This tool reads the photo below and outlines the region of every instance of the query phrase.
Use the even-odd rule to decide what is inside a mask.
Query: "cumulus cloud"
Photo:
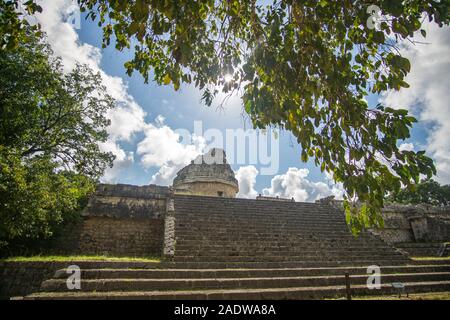
[[[308,169],[302,169],[290,167],[285,174],[277,175],[272,179],[270,187],[263,189],[263,195],[275,197],[276,196],[286,198],[293,198],[297,201],[306,202],[314,202],[314,201],[328,196],[333,195],[338,199],[341,199],[343,195],[343,190],[341,186],[332,184],[330,179],[328,177],[327,180],[328,184],[323,182],[313,182],[308,179],[309,171]]]
[[[106,170],[102,179],[107,182],[113,183],[117,183],[117,178],[121,171],[132,166],[134,162],[134,152],[127,152],[122,149],[118,144],[111,140],[109,140],[104,143],[100,144],[101,149],[107,152],[112,152],[116,157],[113,167]]]
[[[79,63],[86,64],[96,72],[100,73],[107,91],[117,102],[117,107],[107,113],[107,117],[111,120],[111,124],[108,128],[108,140],[100,145],[101,150],[113,153],[116,157],[113,168],[107,169],[102,180],[106,182],[116,182],[121,172],[135,163],[135,152],[125,151],[121,146],[121,142],[131,142],[138,132],[145,136],[137,145],[136,153],[140,157],[140,164],[145,168],[155,167],[159,168],[157,173],[153,175],[150,182],[163,185],[170,184],[178,171],[201,153],[205,147],[205,141],[202,137],[190,136],[188,140],[185,134],[181,135],[164,124],[165,119],[162,115],[158,115],[151,124],[145,122],[146,113],[143,109],[128,92],[128,88],[122,78],[108,75],[101,67],[102,52],[99,48],[80,42],[78,35],[72,24],[66,22],[64,18],[73,5],[72,0],[56,0],[49,2],[40,1],[43,8],[43,14],[38,14],[37,18],[47,35],[47,39],[56,56],[61,56],[65,72],[70,72]]]
[[[413,151],[414,149],[414,144],[412,143],[403,143],[399,146],[399,150],[402,151]]]
[[[107,128],[109,136],[108,141],[100,144],[101,150],[112,152],[116,157],[113,168],[107,170],[102,180],[109,182],[114,182],[121,170],[131,165],[134,161],[134,153],[123,150],[120,145],[121,142],[129,142],[135,134],[142,131],[146,126],[145,119],[146,113],[128,92],[127,86],[120,77],[114,77],[109,75],[101,69],[100,65],[102,57],[101,50],[93,46],[80,42],[78,35],[72,24],[65,22],[65,16],[73,5],[72,0],[56,0],[52,1],[40,1],[44,13],[35,15],[38,21],[47,35],[47,40],[51,46],[56,56],[61,56],[65,72],[69,72],[74,69],[77,63],[87,64],[95,72],[99,72],[101,75],[108,94],[112,96],[117,102],[117,107],[108,112],[107,116],[111,121],[111,125]]]
[[[239,192],[236,197],[243,198],[255,198],[259,193],[255,190],[256,178],[259,172],[254,165],[250,165],[248,166],[240,167],[236,173],[235,176],[238,181],[239,188]]]
[[[427,35],[425,39],[417,35],[417,41],[424,41],[428,44],[414,44],[406,43],[401,50],[402,54],[410,59],[412,66],[411,72],[405,80],[410,84],[410,88],[401,90],[397,92],[393,91],[386,94],[382,97],[382,102],[389,106],[396,108],[408,108],[419,120],[429,123],[430,127],[426,149],[436,162],[437,172],[437,179],[442,183],[450,183],[450,92],[449,88],[450,80],[450,33],[447,27],[440,28],[433,24],[426,24]]]
[[[325,182],[315,182],[308,180],[309,172],[306,168],[302,169],[291,167],[283,174],[274,176],[271,181],[271,186],[262,190],[262,194],[265,196],[287,198],[293,198],[297,201],[304,202],[311,202],[332,195],[337,199],[342,199],[344,192],[341,184],[335,184],[331,176],[326,173]],[[236,175],[239,185],[239,192],[236,197],[243,198],[255,198],[259,193],[255,190],[256,180],[259,173],[255,166],[251,165],[238,168]]]
[[[72,24],[66,22],[64,18],[73,5],[72,0],[55,0],[53,1],[40,2],[43,8],[43,14],[38,14],[37,18],[47,35],[47,39],[56,55],[62,57],[65,72],[70,72],[79,63],[86,64],[96,72],[100,73],[107,91],[117,102],[117,107],[107,113],[107,117],[111,120],[111,124],[108,128],[108,140],[100,145],[101,150],[113,153],[116,157],[113,168],[107,169],[102,180],[106,182],[116,182],[121,172],[132,165],[135,161],[135,152],[125,151],[121,146],[121,142],[131,142],[137,133],[142,133],[145,137],[137,145],[136,154],[141,157],[140,163],[144,168],[157,167],[159,171],[153,175],[150,182],[163,185],[170,184],[178,171],[205,150],[205,140],[201,137],[193,136],[185,132],[181,135],[164,124],[165,119],[162,115],[158,115],[151,124],[145,122],[146,113],[143,109],[128,92],[128,88],[122,78],[108,75],[100,66],[102,54],[99,48],[80,42],[78,35]]]
[[[140,162],[144,168],[159,167],[159,171],[153,176],[150,182],[155,184],[166,185],[171,184],[173,179],[178,171],[189,163],[205,150],[206,142],[204,138],[186,132],[180,133],[171,129],[171,128],[164,124],[164,117],[158,115],[155,120],[155,124],[147,124],[144,129],[145,138],[137,144],[137,153],[141,158]]]

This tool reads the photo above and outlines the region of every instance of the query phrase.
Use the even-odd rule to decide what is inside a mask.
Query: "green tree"
[[[113,107],[114,101],[106,94],[99,74],[95,74],[86,66],[79,65],[70,73],[63,73],[60,59],[54,58],[50,47],[41,39],[28,33],[28,40],[14,48],[0,52],[0,68],[2,72],[0,79],[0,241],[4,245],[17,240],[44,238],[50,236],[57,225],[73,216],[91,191],[106,167],[112,165],[113,154],[100,151],[98,143],[106,140],[107,136],[106,128],[110,122],[105,116],[106,111]]]
[[[147,82],[151,78],[159,84],[172,85],[176,91],[182,83],[193,84],[203,91],[203,100],[210,106],[218,92],[241,95],[244,108],[255,127],[277,126],[291,131],[302,147],[301,160],[306,161],[311,157],[322,171],[330,172],[336,181],[344,183],[347,220],[355,234],[364,227],[383,225],[380,213],[386,193],[399,191],[401,184],[408,186],[419,182],[420,173],[430,177],[436,172],[433,163],[423,152],[400,151],[397,146],[398,141],[409,137],[411,128],[416,119],[405,110],[388,108],[381,105],[371,108],[364,100],[369,93],[379,94],[387,90],[399,90],[408,86],[404,79],[411,69],[410,61],[400,55],[397,47],[399,42],[409,40],[418,31],[427,36],[422,27],[424,18],[447,28],[449,21],[449,1],[419,0],[394,1],[390,0],[353,1],[309,0],[276,0],[267,5],[255,0],[197,0],[175,1],[151,0],[120,1],[114,0],[79,0],[82,10],[102,27],[104,48],[114,41],[117,50],[133,50],[135,57],[124,65],[129,75],[137,70]],[[368,10],[370,5],[376,5],[383,17],[379,28],[373,28],[374,11]]]
[[[37,12],[42,12],[42,8],[33,1],[0,1],[0,49],[10,49],[18,47],[19,43],[29,36],[28,30],[33,30],[38,37],[40,35],[39,26],[37,25],[31,26],[27,19],[23,19],[23,15],[20,11],[26,12],[27,14],[31,15]]]
[[[387,197],[387,201],[396,203],[409,204],[427,204],[439,206],[444,205],[450,204],[450,185],[441,185],[437,182],[432,179],[424,179],[419,184],[415,185],[411,188],[403,188],[398,192]]]

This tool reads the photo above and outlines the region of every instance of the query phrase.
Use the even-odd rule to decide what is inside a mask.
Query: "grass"
[[[431,293],[423,293],[411,294],[407,297],[406,298],[406,294],[402,294],[401,298],[398,297],[398,295],[372,296],[360,296],[352,297],[352,299],[357,300],[450,300],[450,292],[433,292]]]
[[[446,261],[450,261],[450,257],[411,257],[412,260],[421,261],[428,261],[435,260]]]
[[[0,260],[0,261],[5,262],[54,262],[77,261],[96,261],[119,262],[160,262],[160,258],[156,257],[115,257],[95,255],[83,255],[65,256],[51,255],[47,256],[43,255],[38,255],[34,256],[21,256],[5,258]]]

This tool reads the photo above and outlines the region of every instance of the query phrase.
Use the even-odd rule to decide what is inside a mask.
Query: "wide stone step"
[[[430,248],[430,247],[439,249],[438,248],[443,244],[440,242],[406,242],[402,243],[396,243],[396,247],[397,246],[404,248]]]
[[[279,223],[258,221],[253,220],[233,221],[226,220],[222,221],[219,220],[215,221],[201,220],[197,221],[193,220],[182,220],[178,218],[176,221],[176,227],[196,227],[203,228],[208,226],[216,228],[225,227],[234,227],[239,228],[244,222],[244,226],[247,226],[251,228],[260,228],[265,229],[276,228],[274,229],[283,228],[305,228],[310,226],[313,227],[321,226],[327,229],[340,230],[347,229],[348,225],[343,220],[335,221],[324,220],[322,221],[315,220],[305,221],[291,221],[287,220]],[[276,219],[276,217],[272,217],[272,219]]]
[[[375,255],[368,255],[360,254],[362,255],[339,254],[332,255],[320,254],[306,256],[304,255],[279,256],[281,255],[261,255],[257,256],[247,255],[233,255],[229,256],[219,255],[212,255],[194,256],[179,256],[175,255],[172,261],[185,262],[193,261],[216,262],[273,262],[296,261],[313,261],[317,260],[328,261],[335,261],[350,260],[354,259],[359,260],[367,260],[371,259],[376,261],[389,259],[396,260],[407,260],[403,255],[385,255],[381,254]]]
[[[176,235],[179,241],[178,244],[182,242],[187,244],[192,243],[204,242],[208,241],[210,245],[217,245],[215,246],[227,245],[230,243],[267,246],[274,245],[283,245],[288,246],[305,244],[303,245],[327,246],[331,245],[340,246],[359,246],[363,244],[378,246],[380,245],[393,248],[381,240],[377,239],[364,239],[360,238],[356,239],[328,238],[322,238],[310,237],[306,238],[296,237],[285,238],[275,237],[271,238],[261,237],[261,239],[257,239],[249,240],[249,237],[237,237],[233,238],[228,236],[222,236],[218,237],[210,236],[209,237],[198,235],[187,238],[180,235]],[[216,240],[213,242],[210,240]]]
[[[277,218],[277,220],[272,220],[272,222],[278,222],[288,220],[296,220],[300,221],[307,220],[323,219],[338,220],[345,220],[345,214],[338,212],[327,212],[323,211],[309,212],[301,212],[294,210],[281,210],[277,213],[277,209],[265,210],[262,212],[258,212],[256,208],[250,208],[250,212],[242,210],[233,211],[231,208],[225,208],[219,211],[219,210],[214,209],[207,211],[201,209],[203,208],[190,208],[192,211],[184,211],[179,208],[175,208],[176,216],[180,219],[193,220],[200,220],[203,218],[213,220],[226,220],[227,217],[230,221],[237,220],[247,220],[255,218],[255,221],[270,221],[270,218]]]
[[[314,236],[329,237],[348,239],[358,240],[359,239],[380,239],[372,234],[366,233],[362,234],[358,237],[354,237],[347,229],[339,230],[332,230],[334,231],[320,229],[314,230],[310,228],[302,230],[299,229],[295,230],[287,230],[269,229],[257,231],[253,231],[248,229],[237,230],[225,229],[214,228],[210,226],[209,228],[200,229],[190,228],[175,228],[175,232],[178,234],[189,235],[193,235],[201,233],[202,235],[207,236],[213,235],[217,233],[233,233],[247,235],[281,236],[289,237],[294,236],[301,237],[305,237],[305,238]]]
[[[357,240],[327,239],[310,239],[288,238],[290,239],[273,237],[274,238],[261,237],[261,239],[254,237],[230,237],[226,236],[220,237],[206,237],[198,236],[184,237],[181,235],[176,235],[177,245],[193,245],[197,246],[201,244],[208,244],[220,246],[224,246],[248,242],[247,243],[251,244],[259,243],[263,246],[283,245],[286,246],[309,247],[317,248],[322,246],[325,247],[332,245],[343,247],[350,246],[367,246],[378,245],[388,247],[388,245],[380,240],[379,241],[365,240]]]
[[[265,261],[263,262],[259,261],[253,262],[223,262],[211,261],[213,262],[197,261],[181,262],[179,261],[165,262],[163,266],[167,268],[188,269],[238,269],[243,268],[245,269],[250,268],[254,269],[271,268],[306,268],[329,267],[336,267],[340,266],[345,267],[365,267],[373,265],[384,266],[398,265],[415,264],[420,264],[408,259],[385,259],[381,260],[367,259],[355,260],[357,259],[347,260],[323,260],[318,258],[312,261],[306,261],[302,260],[298,261],[270,262]]]
[[[345,241],[337,242],[337,240],[325,240],[321,241],[317,240],[279,239],[262,240],[260,241],[253,239],[244,239],[240,238],[236,239],[228,238],[213,239],[209,238],[195,239],[186,239],[182,237],[176,237],[177,241],[176,248],[180,248],[185,246],[200,247],[198,246],[204,247],[211,246],[219,248],[260,248],[277,247],[298,248],[306,250],[308,249],[313,250],[331,248],[362,248],[367,249],[372,248],[376,250],[381,249],[385,250],[389,248],[393,251],[396,249],[387,245],[387,244],[380,241],[372,242],[374,241]]]
[[[206,204],[201,204],[193,207],[191,204],[189,208],[181,206],[174,207],[178,215],[195,216],[205,215],[205,217],[209,217],[220,216],[224,214],[231,216],[240,216],[247,217],[252,215],[260,217],[264,217],[268,215],[275,215],[280,217],[303,216],[328,216],[333,217],[340,216],[344,216],[343,211],[329,210],[329,208],[312,207],[313,210],[300,210],[297,208],[285,208],[274,206],[276,207],[257,206],[253,207],[251,206],[238,208],[231,206],[226,207],[220,206],[209,206]],[[252,210],[249,213],[248,209]]]
[[[343,240],[331,239],[298,239],[292,238],[288,239],[278,238],[261,238],[261,242],[256,238],[250,238],[240,237],[236,238],[220,237],[196,237],[188,238],[178,235],[176,237],[178,245],[193,245],[197,246],[200,244],[209,244],[217,246],[221,246],[234,245],[239,246],[239,243],[244,244],[240,247],[245,247],[245,243],[257,244],[260,243],[259,247],[276,246],[282,246],[309,247],[317,248],[331,246],[340,247],[363,246],[370,247],[374,245],[384,246],[384,248],[390,247],[386,243],[379,241],[361,240],[357,241]]]
[[[243,300],[285,300],[316,299],[345,297],[346,291],[345,286],[329,286],[325,287],[310,287],[288,288],[256,289],[213,290],[165,291],[148,291],[126,292],[59,292],[41,293],[33,294],[24,298],[26,300],[43,300],[80,299],[84,300],[91,299],[130,299],[137,300],[162,299],[217,300],[221,299],[228,300],[238,299]],[[405,283],[407,293],[434,292],[450,291],[450,281],[432,281],[428,282],[421,282]],[[391,284],[382,284],[379,290],[368,289],[366,285],[361,285],[353,286],[351,290],[353,295],[372,295],[393,294],[397,294],[397,289],[393,288]]]
[[[345,275],[338,276],[335,275],[331,276],[282,277],[254,278],[188,279],[86,279],[82,280],[81,291],[142,291],[165,290],[201,290],[214,288],[219,289],[233,289],[244,288],[248,289],[257,288],[278,288],[299,287],[304,286],[308,287],[345,285]],[[382,281],[386,283],[403,282],[450,281],[450,273],[413,273],[411,274],[383,274]],[[42,282],[41,290],[47,292],[68,291],[67,284],[65,279],[53,279]],[[356,275],[349,278],[352,285],[361,285],[367,283],[368,275]]]
[[[266,255],[272,252],[277,254],[274,255],[303,255],[307,256],[321,254],[352,254],[356,255],[361,254],[377,254],[381,253],[386,254],[392,254],[396,255],[403,254],[399,251],[388,247],[386,248],[380,247],[376,248],[368,246],[341,247],[337,246],[320,247],[312,246],[296,246],[294,245],[289,247],[281,246],[277,248],[277,246],[263,247],[265,246],[257,247],[256,246],[248,247],[234,245],[230,245],[219,247],[207,247],[203,244],[197,244],[199,245],[178,246],[175,251],[175,255],[228,255],[236,255],[244,253],[251,253],[251,255]]]
[[[250,216],[252,217],[242,218],[243,219],[228,217],[227,215],[219,216],[215,218],[202,216],[196,217],[184,217],[177,214],[176,217],[176,221],[177,225],[201,225],[208,224],[215,225],[219,223],[229,226],[244,222],[252,222],[251,226],[267,226],[280,227],[288,225],[298,226],[307,225],[312,225],[314,222],[324,226],[336,226],[338,227],[347,226],[344,217],[313,217],[291,218],[287,217],[282,219],[278,216],[274,215],[269,215],[264,218]]]
[[[285,205],[278,203],[253,203],[247,199],[245,200],[247,203],[240,204],[235,202],[236,199],[231,199],[235,201],[225,202],[218,202],[205,200],[196,202],[186,202],[184,201],[180,202],[177,198],[175,205],[175,209],[177,212],[188,213],[197,213],[201,212],[218,213],[225,212],[230,214],[234,214],[238,213],[243,214],[249,214],[249,209],[258,209],[253,212],[259,215],[266,212],[277,213],[278,214],[295,212],[299,214],[309,214],[316,213],[329,214],[339,212],[341,212],[329,206],[323,206],[311,203],[295,203],[292,205]],[[274,211],[274,209],[278,209],[278,211]]]
[[[254,251],[243,248],[237,248],[233,250],[213,250],[209,251],[195,250],[179,250],[175,251],[175,256],[220,256],[224,255],[229,256],[248,254],[251,256],[266,256],[273,253],[276,256],[302,257],[309,258],[322,255],[333,256],[347,256],[355,258],[359,256],[370,256],[407,257],[401,251],[389,250],[377,250],[371,249],[367,250],[350,250],[348,251],[344,248],[338,248],[326,250],[322,249],[318,250],[265,250],[263,248],[258,251],[254,250]]]
[[[326,204],[319,204],[303,202],[291,202],[269,201],[263,201],[247,199],[233,198],[206,197],[204,196],[198,197],[175,195],[175,204],[183,204],[180,208],[184,209],[188,208],[184,205],[189,204],[191,207],[195,205],[206,208],[210,206],[217,209],[217,204],[224,205],[234,208],[246,208],[250,207],[259,208],[268,208],[274,206],[280,209],[286,210],[289,209],[305,210],[309,209],[324,210],[330,210],[335,208]]]
[[[254,229],[241,227],[231,228],[222,227],[218,228],[206,226],[202,228],[191,227],[175,228],[176,233],[189,235],[190,234],[199,233],[205,235],[210,235],[219,233],[224,234],[229,234],[233,233],[238,234],[247,234],[264,235],[268,236],[273,235],[306,235],[304,236],[313,235],[330,235],[339,236],[347,238],[352,237],[354,238],[347,229],[341,229],[321,228],[317,226],[309,228],[308,227],[296,228],[280,228]]]
[[[450,260],[447,259],[443,260],[439,258],[435,259],[437,260],[431,259],[430,260],[428,256],[425,260],[418,259],[420,260],[411,259],[411,264],[418,265],[424,264],[425,263],[431,265],[446,265],[450,264]]]
[[[262,237],[273,238],[306,238],[304,239],[313,238],[327,238],[349,240],[357,241],[360,240],[377,239],[370,236],[353,237],[348,231],[336,232],[327,231],[301,230],[292,231],[274,230],[259,231],[243,230],[239,231],[233,230],[215,230],[217,229],[202,230],[190,229],[182,230],[174,228],[177,235],[181,235],[185,237],[194,237],[198,236],[205,237],[215,237],[231,236],[233,235],[247,238],[251,237],[264,238]]]
[[[276,206],[275,207],[259,206],[252,206],[238,207],[230,205],[226,206],[219,205],[221,206],[214,205],[210,206],[206,203],[201,203],[197,205],[176,206],[175,209],[177,214],[181,216],[198,216],[213,217],[227,215],[231,217],[235,217],[239,216],[244,217],[252,216],[252,215],[263,218],[269,215],[275,215],[281,218],[286,217],[303,217],[328,216],[333,217],[344,216],[343,211],[330,210],[329,207],[323,207],[315,206],[309,207],[313,210],[300,210],[294,207],[289,208]]]
[[[267,246],[242,246],[231,243],[218,246],[213,246],[209,247],[207,243],[203,242],[201,243],[184,245],[183,243],[176,246],[176,252],[192,251],[199,252],[223,252],[246,251],[261,251],[265,252],[272,251],[281,251],[305,253],[312,252],[355,252],[360,251],[373,252],[377,251],[390,252],[398,252],[397,250],[387,247],[373,247],[365,245],[357,246],[358,245],[348,246],[336,246],[331,245],[327,246],[324,245],[320,246],[315,246],[299,245],[294,243],[290,246],[279,246],[275,245]]]
[[[337,251],[323,251],[305,252],[300,250],[284,251],[269,250],[267,251],[255,251],[243,249],[241,250],[232,250],[228,251],[220,250],[209,251],[201,250],[177,250],[174,256],[194,256],[198,257],[211,256],[221,256],[225,257],[240,256],[262,257],[266,256],[283,257],[300,256],[305,258],[324,257],[350,257],[348,258],[362,257],[395,256],[404,256],[398,252],[392,252],[388,253],[381,251],[349,251],[345,250]]]
[[[256,246],[258,245],[248,246],[230,243],[225,245],[209,245],[203,242],[202,243],[186,245],[181,244],[176,246],[176,253],[185,252],[205,253],[224,252],[255,252],[255,254],[269,252],[281,252],[292,253],[297,252],[301,254],[308,254],[334,252],[347,252],[352,253],[364,252],[368,253],[387,252],[399,252],[401,251],[388,247],[378,246],[378,247],[358,245],[348,246],[328,245],[330,246],[314,246],[298,245],[294,243],[291,245],[278,245]]]
[[[244,248],[253,251],[293,251],[297,250],[301,252],[313,252],[322,251],[342,250],[350,252],[353,251],[370,251],[389,250],[393,251],[394,249],[383,244],[371,245],[366,246],[362,245],[342,246],[334,243],[317,245],[300,245],[296,243],[279,245],[274,243],[264,244],[255,243],[251,245],[243,243],[236,243],[232,242],[221,245],[210,244],[209,242],[199,242],[188,244],[182,244],[185,242],[181,242],[176,245],[177,252],[182,251],[232,251]]]
[[[407,252],[411,256],[438,256],[439,251],[441,247],[442,243],[398,243],[394,246]],[[450,250],[448,250],[449,255],[450,254]]]
[[[175,252],[174,256],[210,256],[214,255],[231,256],[241,255],[256,256],[265,256],[269,255],[278,256],[304,256],[306,257],[323,256],[347,255],[351,257],[376,255],[405,256],[402,252],[389,250],[390,251],[382,250],[377,250],[372,248],[364,249],[356,249],[350,250],[346,248],[311,249],[285,248],[276,249],[258,248],[241,248],[219,249],[213,249],[209,250],[198,248],[193,248],[184,250],[178,249]]]
[[[193,229],[195,228],[179,229],[175,228],[175,234],[187,237],[195,236],[210,237],[237,236],[241,237],[274,238],[276,237],[281,238],[305,238],[305,239],[314,237],[319,238],[337,238],[356,241],[359,240],[375,239],[374,237],[368,236],[364,236],[356,238],[351,235],[348,230],[340,231],[314,230],[311,229],[307,230],[280,230],[276,229],[260,230],[259,231],[244,229],[240,230],[226,229],[216,229],[212,228],[206,229]]]
[[[206,262],[273,262],[306,261],[314,261],[319,259],[325,261],[336,261],[357,259],[355,260],[371,259],[375,261],[388,259],[391,260],[407,260],[403,255],[386,254],[368,255],[362,255],[338,254],[331,256],[316,254],[308,256],[303,255],[297,256],[225,256],[220,255],[196,256],[182,256],[174,255],[174,261],[181,262],[199,261]]]
[[[330,233],[279,233],[275,232],[269,233],[249,233],[245,232],[235,233],[231,232],[213,233],[215,232],[201,233],[192,231],[186,232],[175,231],[176,236],[191,239],[200,239],[204,238],[213,239],[232,238],[232,236],[236,236],[237,240],[252,239],[251,238],[264,240],[265,239],[269,240],[274,239],[287,240],[291,239],[300,240],[333,240],[338,241],[338,240],[355,242],[360,241],[382,241],[378,239],[370,236],[355,238],[347,233],[338,234]]]
[[[223,217],[228,217],[231,219],[247,219],[253,217],[263,220],[267,220],[267,217],[277,217],[279,222],[285,219],[302,219],[306,218],[317,219],[325,218],[336,219],[345,219],[345,214],[339,211],[319,210],[302,211],[294,209],[272,208],[267,209],[263,207],[259,208],[240,209],[236,209],[231,207],[217,208],[212,207],[206,210],[200,206],[188,208],[183,208],[179,206],[175,208],[176,215],[181,218],[189,218],[198,219],[202,217],[206,219],[223,219]]]
[[[232,224],[244,222],[252,222],[252,224],[261,225],[284,225],[290,221],[295,225],[310,224],[313,222],[317,222],[324,225],[328,223],[335,223],[339,225],[345,225],[345,216],[329,215],[322,215],[301,216],[299,215],[283,216],[275,214],[255,215],[247,215],[243,216],[231,215],[224,213],[220,215],[212,215],[209,213],[204,213],[196,215],[183,215],[177,212],[176,213],[176,223],[219,223]]]
[[[296,268],[274,269],[81,269],[81,279],[179,279],[187,279],[192,278],[196,279],[213,278],[246,278],[269,277],[287,277],[333,275],[343,275],[347,272],[351,275],[367,275],[367,267],[354,268],[350,267],[346,268],[334,267],[336,268]],[[385,266],[381,268],[381,274],[416,273],[450,272],[450,265],[419,265],[417,266]],[[55,273],[54,278],[59,279],[67,279],[68,276],[67,269],[60,269]]]

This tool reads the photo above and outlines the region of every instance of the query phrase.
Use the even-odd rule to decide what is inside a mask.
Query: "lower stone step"
[[[222,299],[227,300],[237,299],[250,300],[287,300],[335,298],[345,297],[346,293],[346,286],[329,286],[325,287],[311,287],[259,289],[210,290],[168,291],[149,291],[127,292],[61,292],[37,293],[24,297],[24,300],[48,300],[79,299],[84,300],[93,299],[97,300],[102,299],[116,299],[120,300],[129,299],[137,300],[162,299],[216,300]],[[404,283],[406,293],[436,292],[450,291],[450,281],[432,281],[430,282],[424,282]],[[372,295],[395,294],[399,291],[390,284],[382,284],[380,289],[368,289],[366,285],[352,286],[351,291],[353,295]]]
[[[329,276],[286,277],[244,278],[225,278],[217,279],[213,278],[201,279],[99,279],[86,279],[81,282],[81,291],[93,292],[97,291],[143,291],[166,290],[200,290],[213,289],[266,288],[312,287],[345,285],[345,275],[337,275]],[[450,273],[443,272],[439,273],[384,274],[381,279],[383,283],[410,282],[450,281]],[[46,292],[65,292],[69,291],[65,279],[53,279],[42,282],[41,291]],[[369,275],[355,275],[350,277],[350,283],[353,285],[364,285],[367,281]]]
[[[347,272],[352,275],[367,275],[367,267],[336,267],[332,268],[295,268],[273,269],[81,269],[81,279],[166,279],[180,279],[193,278],[197,279],[206,278],[240,278],[273,277],[289,277],[330,275],[343,275]],[[381,274],[416,273],[450,272],[450,265],[411,265],[409,266],[383,266],[381,269]],[[67,279],[68,276],[67,269],[59,269],[54,276],[55,279]]]

